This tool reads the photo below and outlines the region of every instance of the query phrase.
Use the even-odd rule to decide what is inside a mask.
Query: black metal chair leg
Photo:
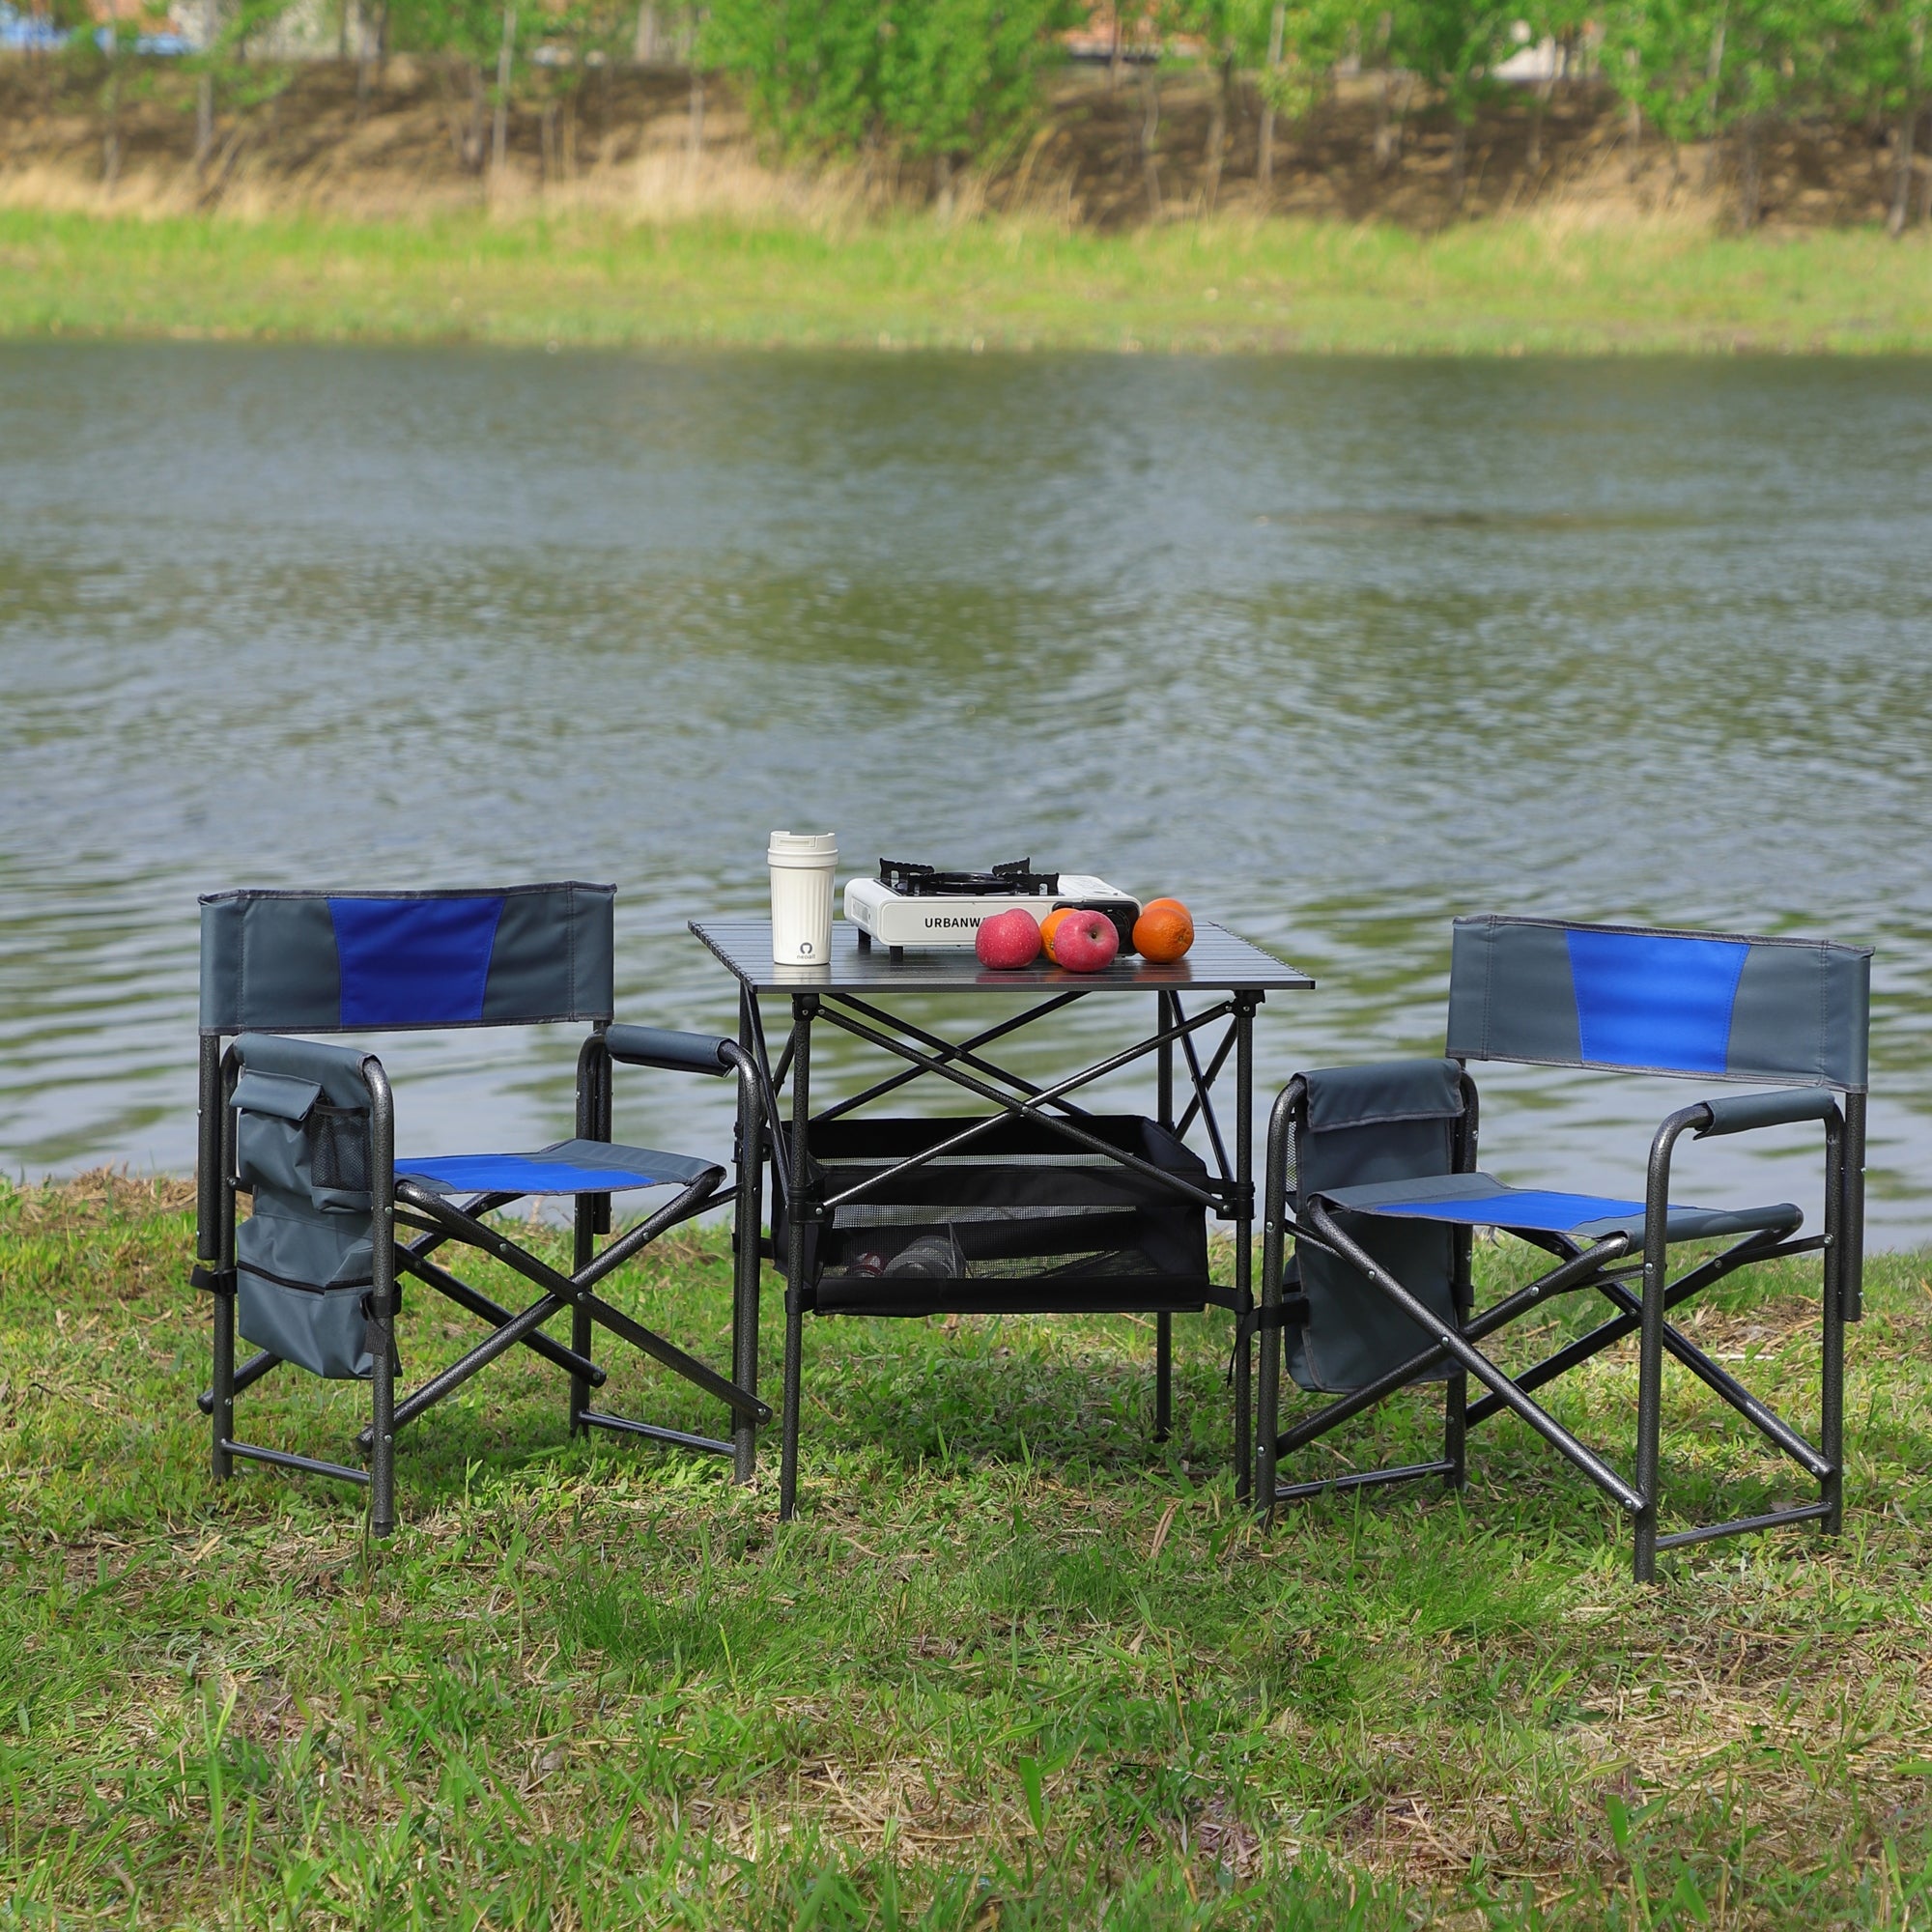
[[[1661,1406],[1666,1302],[1668,1290],[1667,1260],[1668,1194],[1672,1152],[1678,1136],[1706,1118],[1705,1109],[1695,1107],[1673,1114],[1660,1127],[1652,1145],[1648,1168],[1639,1339],[1639,1385],[1634,1487],[1641,1501],[1634,1520],[1634,1577],[1640,1583],[1654,1581],[1659,1529]]]
[[[212,1399],[208,1408],[213,1420],[212,1476],[217,1481],[226,1481],[233,1473],[233,1459],[223,1445],[234,1437],[236,1309],[236,1298],[232,1289],[222,1288],[213,1292],[213,1321]]]
[[[374,1352],[370,1462],[371,1533],[380,1540],[392,1536],[396,1525],[394,1492],[395,1261],[394,1238],[394,1116],[389,1083],[379,1062],[372,1055],[363,1061],[363,1077],[371,1095],[370,1162],[373,1200],[372,1237],[374,1255],[370,1327]]]
[[[1444,1479],[1444,1488],[1452,1492],[1466,1488],[1466,1435],[1467,1376],[1458,1372],[1446,1380],[1444,1399],[1444,1436],[1443,1461],[1451,1466]]]
[[[575,1204],[573,1274],[581,1274],[592,1259],[594,1247],[594,1212],[590,1197],[579,1197]],[[570,1378],[568,1425],[571,1435],[587,1434],[582,1415],[590,1405],[591,1389],[588,1379],[574,1372]],[[579,1303],[572,1308],[572,1352],[586,1359],[591,1357],[594,1342],[589,1309]]]
[[[1821,1449],[1830,1470],[1821,1480],[1820,1499],[1827,1509],[1820,1522],[1821,1533],[1833,1536],[1841,1532],[1843,1494],[1843,1368],[1848,1269],[1845,1238],[1847,1168],[1844,1127],[1839,1122],[1827,1122],[1825,1235],[1827,1239],[1822,1267],[1821,1409]]]
[[[796,1498],[802,1369],[803,1306],[801,1298],[795,1290],[786,1295],[786,1321],[779,1520],[789,1520],[795,1513]]]
[[[1171,1432],[1172,1389],[1172,1314],[1163,1312],[1156,1315],[1154,1424],[1152,1440],[1165,1443]]]

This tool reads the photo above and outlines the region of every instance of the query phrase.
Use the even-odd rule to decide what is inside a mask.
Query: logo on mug
[[[799,949],[802,954],[810,955],[814,950],[812,944],[810,940],[800,941]]]

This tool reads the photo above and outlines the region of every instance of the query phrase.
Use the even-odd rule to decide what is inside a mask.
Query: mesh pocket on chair
[[[369,1117],[366,1110],[316,1104],[305,1124],[311,1185],[318,1194],[340,1193],[367,1196],[370,1186]]]

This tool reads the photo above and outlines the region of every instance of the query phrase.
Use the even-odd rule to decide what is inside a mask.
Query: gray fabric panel
[[[327,1378],[367,1378],[373,1375],[373,1357],[365,1345],[366,1314],[363,1303],[371,1277],[373,1254],[368,1216],[318,1212],[261,1188],[256,1194],[253,1213],[236,1231],[238,1325],[243,1338]]]
[[[326,1031],[337,1029],[340,1015],[340,988],[334,934],[326,898],[314,895],[242,892],[203,897],[200,1023],[203,1032],[239,1032],[250,1029]]]
[[[506,891],[495,939],[481,1015],[485,1024],[535,1023],[555,1020],[608,1021],[613,1012],[613,886],[573,883],[517,888]]]
[[[1307,1248],[1298,1250],[1293,1266],[1311,1310],[1306,1324],[1288,1324],[1286,1335],[1288,1372],[1299,1386],[1314,1392],[1344,1393],[1376,1378],[1427,1346],[1431,1337],[1346,1263]],[[1453,1237],[1450,1231],[1425,1223],[1373,1222],[1338,1213],[1337,1223],[1385,1269],[1453,1327]],[[1444,1380],[1453,1370],[1444,1366],[1417,1378],[1418,1382]]]
[[[1307,1086],[1309,1132],[1321,1134],[1350,1126],[1423,1119],[1456,1119],[1462,1114],[1461,1067],[1452,1060],[1432,1059],[1308,1070],[1302,1076]]]
[[[1803,1222],[1803,1211],[1793,1204],[1783,1203],[1744,1209],[1719,1209],[1671,1205],[1666,1220],[1666,1240],[1671,1243],[1717,1238],[1775,1228],[1797,1229]],[[1641,1240],[1646,1217],[1640,1213],[1633,1218],[1581,1223],[1575,1232],[1581,1237],[1592,1239],[1628,1228],[1634,1244]]]
[[[269,1034],[250,1034],[236,1039],[234,1050],[242,1066],[318,1085],[329,1105],[366,1108],[371,1100],[361,1071],[364,1054],[357,1049]]]
[[[688,1184],[705,1176],[723,1174],[723,1166],[695,1157],[608,1143],[573,1139],[544,1150],[539,1157],[560,1159],[594,1169],[643,1171],[668,1181]]]
[[[1327,1186],[1318,1189],[1332,1205],[1367,1213],[1388,1203],[1454,1204],[1463,1201],[1509,1194],[1513,1189],[1486,1172],[1457,1173],[1447,1171],[1447,1162],[1435,1172],[1416,1172],[1392,1178],[1380,1177],[1353,1184]]]
[[[1321,1069],[1303,1075],[1309,1084],[1310,1121],[1296,1138],[1296,1206],[1317,1192],[1368,1181],[1403,1182],[1446,1172],[1453,1162],[1453,1128],[1461,1111],[1460,1071],[1451,1061],[1415,1061],[1342,1069]],[[1350,1264],[1308,1247],[1298,1247],[1293,1266],[1309,1307],[1308,1321],[1285,1329],[1288,1373],[1304,1388],[1335,1393],[1360,1386],[1419,1350],[1428,1339],[1410,1319],[1384,1299]],[[1427,1223],[1407,1224],[1341,1212],[1337,1224],[1382,1266],[1446,1322],[1454,1321],[1452,1232]],[[1318,1105],[1326,1121],[1353,1122],[1319,1129],[1313,1122]],[[1439,1380],[1451,1371],[1442,1368],[1421,1379]]]
[[[1565,928],[1561,923],[1515,920],[1487,915],[1457,919],[1453,926],[1447,1053],[1462,1060],[1511,1060],[1577,1065],[1580,1060],[1580,1036]]]
[[[1861,1092],[1866,1082],[1870,952],[1824,942],[1785,942],[1753,940],[1742,970],[1733,1011],[1725,1075],[1736,1079],[1811,1081]]]
[[[364,1305],[365,1291],[354,1289],[318,1293],[285,1289],[242,1271],[237,1280],[237,1322],[242,1338],[327,1379],[372,1379],[375,1356],[368,1346],[369,1324]]]
[[[306,1119],[323,1094],[320,1085],[314,1081],[244,1066],[237,1083],[232,1103],[243,1111],[264,1114],[297,1123]]]

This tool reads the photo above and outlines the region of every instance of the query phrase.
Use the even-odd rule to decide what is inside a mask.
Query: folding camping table
[[[794,1503],[802,1321],[815,1290],[809,1238],[855,1193],[876,1188],[928,1163],[980,1151],[997,1163],[1003,1131],[1018,1125],[1074,1155],[1119,1163],[1144,1184],[1204,1208],[1234,1230],[1233,1284],[1191,1305],[1225,1305],[1235,1318],[1234,1383],[1236,1484],[1245,1496],[1251,1476],[1254,1201],[1252,1131],[1253,1018],[1268,991],[1312,989],[1313,979],[1216,924],[1202,923],[1188,955],[1168,965],[1123,957],[1099,974],[1076,975],[1041,961],[1019,971],[988,971],[969,950],[892,952],[869,945],[852,923],[835,923],[831,959],[814,968],[774,965],[768,920],[692,921],[690,928],[740,982],[740,1039],[757,1065],[757,1094],[741,1093],[737,1156],[761,1177],[768,1131],[773,1137],[775,1264],[785,1281],[787,1328],[781,1513],[789,1517]],[[982,1103],[982,1112],[952,1122],[846,1191],[827,1193],[825,1166],[812,1158],[813,1135],[921,1080],[948,1083]],[[990,1059],[988,1049],[1089,998],[1126,994],[1154,996],[1153,1032],[1044,1087]],[[1150,1056],[1156,1063],[1156,1122],[1178,1142],[1198,1127],[1209,1143],[1196,1178],[1159,1170],[1079,1104],[1080,1089]],[[903,1065],[815,1111],[810,1082],[812,1032],[823,1022]],[[952,1039],[878,1004],[901,996],[1024,999],[1023,1010]],[[1104,1276],[1084,1281],[1080,1308],[1096,1312],[1156,1311],[1156,1439],[1169,1430],[1172,1348],[1171,1315],[1156,1298],[1109,1302]],[[768,1049],[761,998],[789,1000],[790,1029],[776,1059]],[[1214,1109],[1215,1087],[1232,1060],[1235,1085],[1232,1147]],[[960,1312],[989,1312],[1005,1305],[996,1293],[965,1293],[943,1305]],[[738,1197],[762,1224],[761,1178]],[[739,1475],[751,1474],[752,1436],[741,1418]]]

